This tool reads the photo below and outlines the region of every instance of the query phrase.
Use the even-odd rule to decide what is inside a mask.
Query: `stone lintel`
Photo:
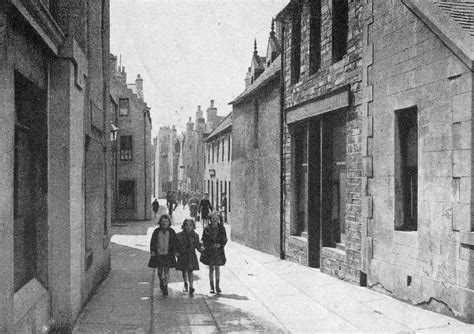
[[[346,107],[350,106],[350,101],[349,86],[346,86],[343,90],[336,93],[329,94],[310,101],[306,103],[295,106],[289,109],[286,114],[287,124],[289,124],[326,113],[331,111],[340,109]]]

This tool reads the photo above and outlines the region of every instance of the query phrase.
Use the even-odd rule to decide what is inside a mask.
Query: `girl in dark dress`
[[[169,268],[174,268],[176,265],[176,260],[175,258],[177,241],[175,231],[170,227],[171,223],[171,218],[167,215],[162,215],[159,220],[159,227],[155,229],[152,235],[150,246],[151,257],[148,264],[149,267],[158,269],[158,274],[160,281],[160,288],[165,296],[169,295],[168,294]]]
[[[188,292],[188,280],[189,282],[189,295],[193,296],[194,291],[193,284],[193,270],[199,270],[199,265],[195,250],[201,251],[202,246],[199,240],[198,234],[194,231],[195,227],[194,219],[185,219],[182,225],[182,232],[177,233],[178,257],[176,270],[182,271],[182,273],[184,284],[184,291]]]
[[[215,212],[210,215],[210,224],[204,229],[202,239],[204,247],[201,257],[201,262],[209,266],[210,293],[221,293],[220,284],[220,266],[225,265],[226,259],[224,249],[227,242],[226,231],[222,221],[222,216],[217,212]],[[214,277],[216,285],[214,289]]]

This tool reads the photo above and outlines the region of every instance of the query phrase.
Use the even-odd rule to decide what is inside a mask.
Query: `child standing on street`
[[[202,239],[204,247],[204,250],[201,256],[201,262],[209,266],[210,293],[221,293],[220,284],[220,266],[225,265],[226,259],[224,249],[227,242],[226,231],[222,221],[222,216],[217,212],[215,212],[210,215],[210,224],[204,228]],[[215,288],[214,287],[214,282],[216,283]]]
[[[176,261],[175,257],[177,241],[175,231],[170,227],[171,223],[171,218],[167,215],[162,215],[159,220],[159,227],[153,231],[150,247],[151,256],[148,265],[149,267],[158,269],[158,274],[160,281],[160,288],[162,291],[164,296],[168,296],[169,268],[174,268],[176,265]]]
[[[193,296],[194,291],[193,284],[193,270],[199,270],[199,265],[195,250],[201,251],[202,246],[199,241],[199,235],[194,231],[195,227],[194,219],[184,219],[182,226],[182,232],[177,233],[178,257],[176,270],[182,271],[182,273],[184,284],[184,291],[188,292],[188,281],[189,283],[189,295]]]

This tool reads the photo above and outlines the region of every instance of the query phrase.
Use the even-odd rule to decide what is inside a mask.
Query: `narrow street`
[[[274,257],[231,242],[226,247],[228,262],[221,272],[223,293],[219,295],[210,295],[206,267],[201,264],[201,270],[195,273],[195,295],[192,299],[184,292],[180,273],[174,270],[170,272],[170,295],[164,298],[156,284],[152,299],[153,280],[152,271],[147,267],[149,242],[154,226],[154,220],[146,222],[130,222],[125,226],[114,226],[112,240],[112,269],[109,276],[98,289],[84,309],[74,329],[74,333],[166,333],[277,332],[310,333],[319,331],[424,332],[472,332],[472,325],[413,306],[367,289],[349,284],[310,268]],[[180,205],[174,214],[173,228],[178,231],[186,214]],[[196,231],[201,234],[202,228]]]

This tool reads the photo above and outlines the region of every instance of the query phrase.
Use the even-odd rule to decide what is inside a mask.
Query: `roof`
[[[474,38],[471,31],[474,27],[474,23],[472,14],[474,10],[474,3],[472,0],[461,2],[448,1],[446,2],[432,2],[424,0],[401,0],[449,49],[472,71],[474,67]]]
[[[216,137],[216,136],[230,128],[232,125],[232,112],[230,112],[218,126],[209,134],[205,140],[205,141],[209,141],[211,138]]]
[[[448,14],[457,24],[468,32],[472,36],[474,36],[474,2],[438,2],[435,4]]]
[[[273,79],[278,76],[281,69],[281,55],[279,55],[261,75],[238,96],[231,102],[228,104],[235,104],[239,103],[247,97],[267,84]]]

